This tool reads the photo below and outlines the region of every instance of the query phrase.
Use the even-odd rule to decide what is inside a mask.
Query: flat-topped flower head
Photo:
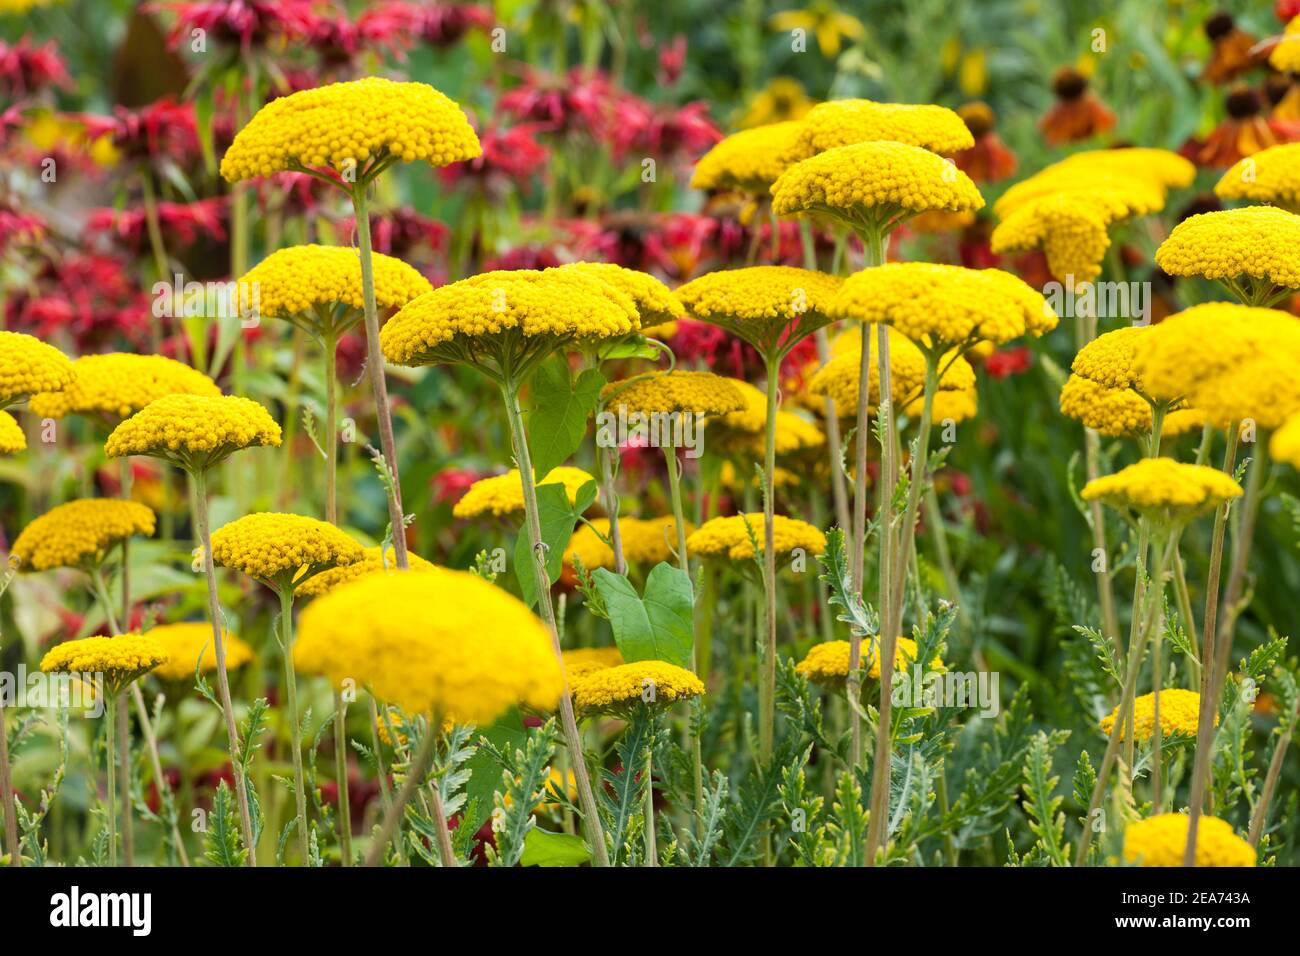
[[[1134,215],[1134,205],[1114,193],[1078,191],[1052,194],[1029,200],[1018,206],[993,230],[990,247],[997,254],[1041,249],[1046,256],[1050,273],[1065,283],[1072,279],[1076,286],[1094,280],[1100,273],[1103,260],[1110,245],[1109,227]]]
[[[839,147],[876,141],[890,141],[940,153],[954,153],[974,146],[974,138],[958,113],[938,105],[885,103],[862,99],[841,99],[815,105],[799,122],[797,136],[788,153],[787,160],[796,161]]]
[[[1275,431],[1270,441],[1270,453],[1275,460],[1284,462],[1300,470],[1300,414],[1290,418],[1280,427]]]
[[[826,439],[823,431],[818,425],[796,413],[778,410],[774,423],[774,439],[776,456],[783,457],[824,448]],[[715,435],[718,448],[724,454],[753,461],[761,461],[765,447],[764,433],[743,429],[733,430],[726,428],[725,424],[718,428],[709,428],[709,435]]]
[[[1063,414],[1108,437],[1132,436],[1150,432],[1153,422],[1153,412],[1150,404],[1132,389],[1109,387],[1077,374],[1071,374],[1062,388],[1058,405]]]
[[[1139,177],[1158,184],[1167,189],[1187,188],[1195,181],[1196,165],[1176,152],[1164,149],[1144,147],[1122,147],[1116,148],[1078,151],[1048,169],[1060,168],[1073,171],[1090,170],[1113,172]]]
[[[6,455],[15,454],[26,449],[26,439],[22,428],[14,417],[6,412],[0,410],[0,454]]]
[[[216,397],[222,392],[211,378],[187,365],[162,356],[126,353],[81,356],[71,363],[72,382],[61,390],[33,395],[30,407],[34,413],[42,417],[61,418],[71,414],[101,414],[117,418],[124,418],[137,412],[155,400],[168,395],[183,394]]]
[[[955,424],[975,417],[978,412],[978,392],[973,385],[964,389],[940,389],[935,392],[932,399],[931,428],[944,428],[949,421]],[[923,413],[923,397],[914,399],[904,406],[903,411],[909,418],[918,421]]]
[[[465,519],[487,516],[500,517],[524,512],[524,493],[519,469],[512,469],[504,474],[475,481],[453,507],[453,517]],[[563,484],[569,503],[576,506],[579,489],[596,480],[591,474],[579,468],[568,466],[558,466],[537,483],[538,487],[550,484]]]
[[[571,679],[571,688],[576,709],[583,714],[606,712],[623,713],[641,706],[656,709],[705,694],[705,688],[698,676],[686,669],[661,660],[643,660],[594,670],[577,679]]]
[[[1156,262],[1168,274],[1178,276],[1195,276],[1223,280],[1251,277],[1284,289],[1300,289],[1300,215],[1273,207],[1251,206],[1191,216],[1177,225],[1156,252]]]
[[[1215,194],[1226,199],[1242,199],[1273,204],[1293,213],[1300,213],[1300,143],[1287,143],[1265,149],[1243,158],[1225,172],[1214,188]],[[1300,48],[1300,36],[1296,45]]]
[[[137,679],[169,659],[164,647],[151,637],[132,633],[110,637],[100,636],[62,642],[46,653],[41,662],[41,670],[46,673],[61,673],[91,677],[102,676],[104,688],[110,697],[115,696]]]
[[[263,106],[237,135],[222,160],[220,170],[228,183],[300,168],[331,169],[344,175],[354,170],[356,182],[364,181],[366,173],[385,160],[428,163],[437,167],[479,157],[482,146],[459,105],[428,84],[369,77],[305,90],[275,99]]]
[[[1159,724],[1162,736],[1166,737],[1177,734],[1192,736],[1197,735],[1200,700],[1200,694],[1195,691],[1176,688],[1161,690],[1159,697]],[[1133,737],[1135,741],[1147,741],[1155,735],[1155,694],[1147,694],[1135,698],[1133,714]],[[1112,730],[1119,710],[1118,705],[1100,721],[1100,729],[1108,735]],[[1128,729],[1126,725],[1121,728],[1121,739],[1127,739]],[[1217,713],[1214,720],[1217,726],[1218,720]]]
[[[0,410],[40,393],[59,393],[73,382],[72,362],[57,349],[30,335],[0,330]]]
[[[1017,210],[1037,200],[1066,194],[1105,195],[1124,204],[1130,216],[1148,215],[1163,210],[1167,191],[1161,183],[1144,177],[1111,169],[1091,169],[1077,163],[1062,164],[1047,169],[1011,187],[994,204],[994,213],[1004,220]]]
[[[869,222],[888,226],[920,212],[971,212],[984,207],[983,199],[972,180],[952,163],[927,150],[897,142],[866,142],[838,147],[798,162],[786,170],[772,186],[773,210],[779,217],[823,212],[855,228]]]
[[[764,514],[750,513],[709,519],[687,538],[687,550],[691,557],[719,558],[736,562],[753,560],[757,554],[755,543],[761,550],[764,539]],[[774,514],[774,550],[776,555],[786,555],[802,548],[810,557],[820,554],[825,550],[826,537],[818,528],[801,520]]]
[[[396,564],[395,551],[391,546],[381,558],[381,549],[377,546],[365,548],[361,559],[327,569],[298,584],[294,591],[296,597],[317,597],[330,591],[342,584],[362,576],[377,572],[401,573]],[[409,570],[430,570],[436,566],[418,555],[408,552]]]
[[[1166,813],[1129,823],[1124,831],[1123,856],[1126,862],[1144,867],[1182,867],[1188,834],[1189,820],[1187,813]],[[1198,819],[1197,838],[1194,865],[1198,867],[1252,867],[1256,865],[1256,849],[1237,835],[1230,824],[1219,818],[1202,815]]]
[[[167,654],[167,660],[154,668],[153,675],[161,680],[180,683],[193,682],[196,671],[206,674],[214,672],[217,667],[212,628],[207,622],[182,622],[157,626],[145,632],[144,636],[158,643]],[[254,652],[249,644],[227,630],[223,634],[226,667],[228,671],[242,666],[252,660]]]
[[[1023,335],[1038,336],[1055,327],[1059,319],[1041,294],[1017,277],[998,269],[977,270],[949,265],[912,262],[887,264],[859,271],[845,280],[830,309],[833,317],[888,324],[924,348],[944,351],[968,347],[978,340],[1001,344]]]
[[[1071,369],[1074,374],[1108,388],[1119,389],[1133,389],[1139,393],[1143,392],[1141,379],[1135,369],[1136,358],[1149,327],[1139,326],[1125,326],[1099,336],[1080,350],[1072,361]]]
[[[316,334],[340,334],[359,322],[363,316],[364,305],[360,257],[352,248],[309,244],[281,249],[271,254],[240,279],[241,300],[254,301],[261,316],[291,320]],[[397,309],[432,289],[432,284],[414,268],[397,258],[374,252],[372,258],[376,304],[380,310]]]
[[[514,705],[544,712],[554,708],[564,688],[564,678],[545,625],[518,599],[474,574],[441,569],[394,574],[374,573],[346,583],[310,603],[301,615],[293,661],[302,669],[326,675],[337,687],[349,679],[370,689],[378,700],[399,706],[407,714],[431,714],[460,723],[487,725]]]
[[[556,268],[545,270],[491,271],[437,288],[407,304],[382,328],[381,343],[386,359],[398,365],[465,364],[483,368],[485,361],[496,362],[486,368],[499,374],[571,344],[583,344],[628,334],[639,329],[639,314],[632,298],[607,282],[581,272]]]
[[[1274,69],[1283,73],[1300,73],[1300,15],[1296,15],[1288,22],[1281,38],[1269,55],[1269,65]]]
[[[813,645],[803,659],[795,667],[796,672],[814,682],[830,684],[842,683],[847,679],[850,661],[850,642],[845,640],[832,640]],[[896,641],[894,662],[895,670],[906,670],[916,660],[917,646],[914,640],[900,636]],[[874,639],[861,648],[861,662],[865,665],[869,663],[866,674],[869,679],[879,680],[881,672],[879,646]],[[931,670],[944,670],[944,665],[937,655],[931,663]]]
[[[747,129],[725,137],[701,157],[694,168],[690,186],[695,189],[736,191],[766,197],[772,184],[789,165],[788,156],[801,126],[800,121],[790,120]]]
[[[661,414],[697,413],[708,416],[719,416],[740,411],[746,407],[746,399],[733,380],[709,372],[673,370],[669,372],[657,372],[610,383],[602,389],[602,399],[609,409],[624,407],[628,414],[650,415]]]
[[[151,536],[155,529],[155,513],[141,503],[116,499],[77,499],[55,507],[28,524],[13,543],[11,555],[18,560],[22,571],[37,572],[59,567],[92,568],[100,565],[110,550],[132,536]]]
[[[846,332],[843,345],[836,347],[832,358],[809,379],[806,387],[809,394],[821,398],[832,398],[841,417],[856,415],[861,369],[861,332],[857,331],[852,338]],[[897,407],[905,407],[922,396],[925,376],[925,356],[921,349],[909,338],[892,326],[886,326],[889,330],[891,399]],[[939,392],[974,392],[976,381],[974,369],[964,357],[946,355],[939,361],[942,372],[938,385]],[[868,372],[868,407],[875,408],[880,402],[880,385],[878,363],[872,360]],[[874,342],[876,326],[864,325],[869,340]]]
[[[1169,458],[1160,457],[1144,459],[1113,474],[1094,479],[1084,486],[1080,496],[1086,501],[1098,500],[1117,508],[1129,508],[1169,524],[1178,525],[1241,495],[1243,489],[1234,479],[1219,470],[1205,466],[1177,462]]]
[[[838,278],[820,272],[787,266],[754,266],[705,274],[677,288],[677,297],[694,318],[720,327],[751,344],[764,356],[781,354],[829,321],[827,311],[840,285]]]
[[[564,668],[569,681],[573,683],[596,671],[618,666],[626,662],[617,647],[600,647],[596,648],[581,648],[562,651]]]
[[[327,522],[301,515],[267,512],[247,515],[212,532],[212,560],[217,565],[239,571],[278,591],[286,591],[333,567],[361,562],[365,556],[364,548],[344,532]]]
[[[233,396],[208,396],[176,394],[157,399],[117,426],[104,445],[109,458],[135,455],[155,457],[173,462],[192,472],[205,471],[239,449],[258,446],[280,446],[281,429],[262,405],[249,399]]]
[[[624,557],[629,563],[648,568],[663,561],[673,561],[677,542],[676,523],[672,515],[659,518],[647,519],[619,517],[619,530]],[[587,570],[615,567],[615,556],[608,542],[610,534],[610,523],[608,518],[594,518],[589,524],[583,523],[575,530],[565,551],[564,562],[574,567],[579,560]],[[686,522],[687,535],[694,531],[694,526]]]
[[[631,298],[637,310],[641,327],[646,328],[659,326],[685,318],[685,311],[671,290],[660,280],[646,273],[611,263],[591,262],[574,262],[557,267],[562,272],[573,272],[603,281]]]

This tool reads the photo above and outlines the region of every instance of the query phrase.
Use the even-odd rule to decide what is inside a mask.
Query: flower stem
[[[334,724],[336,779],[338,794],[338,807],[340,842],[342,865],[349,868],[352,864],[352,835],[349,785],[347,771],[346,703],[341,691],[336,690]]]
[[[117,693],[107,694],[107,719],[105,724],[106,738],[106,757],[107,813],[105,824],[109,832],[109,867],[117,867],[117,862],[116,775],[116,753],[117,715],[120,710]]]
[[[1249,828],[1248,839],[1251,847],[1257,847],[1261,836],[1268,809],[1274,795],[1284,761],[1289,748],[1295,724],[1300,717],[1300,697],[1298,695],[1295,708],[1276,744],[1267,772],[1260,799],[1253,812]]]
[[[295,779],[295,797],[298,840],[302,866],[309,866],[309,858],[306,807],[305,775],[303,769],[301,731],[297,698],[296,675],[292,657],[294,637],[293,618],[293,592],[291,586],[280,590],[281,646],[286,684],[288,710],[291,723],[292,759]]]
[[[775,726],[776,642],[777,631],[776,562],[774,535],[774,489],[776,420],[778,405],[779,355],[769,355],[766,362],[767,386],[764,446],[764,496],[764,562],[763,567],[766,629],[762,673],[760,685],[760,762],[765,767],[769,764],[773,751]]]
[[[19,840],[17,826],[16,804],[12,781],[12,776],[8,746],[7,730],[4,715],[3,695],[0,695],[0,813],[4,820],[4,848],[9,856],[8,866],[15,867],[22,867],[21,846]]]
[[[380,832],[371,845],[363,863],[364,867],[376,867],[382,862],[384,851],[398,829],[406,805],[414,794],[420,788],[432,762],[436,741],[438,725],[431,723],[425,734],[418,753],[409,767],[402,787],[385,815]]]
[[[336,365],[338,342],[337,336],[333,331],[326,333],[325,344],[326,435],[325,447],[326,453],[326,492],[325,511],[326,521],[334,525],[338,525],[337,501],[338,435],[338,406]]]
[[[653,765],[654,720],[652,715],[650,719],[650,741],[646,748],[645,763],[643,772],[645,776],[645,794],[644,798],[646,867],[657,867],[657,854],[654,805],[653,796],[653,778],[652,773]]]

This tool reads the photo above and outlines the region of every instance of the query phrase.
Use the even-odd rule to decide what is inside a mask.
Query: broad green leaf
[[[542,485],[536,488],[542,540],[548,547],[546,566],[549,579],[547,587],[557,579],[561,571],[564,551],[568,544],[578,517],[595,499],[597,491],[595,481],[590,481],[579,488],[574,505],[570,505],[564,485],[556,483]],[[530,606],[537,604],[539,592],[537,584],[536,564],[531,550],[527,528],[523,527],[517,538],[515,552],[515,569],[523,597]]]
[[[590,861],[590,854],[583,840],[576,835],[552,832],[534,826],[527,833],[524,840],[524,849],[519,861],[521,866],[557,867],[566,866],[576,866]]]
[[[533,382],[534,408],[529,419],[529,441],[535,472],[540,477],[562,464],[577,450],[586,433],[588,422],[597,404],[605,379],[598,369],[587,369],[580,373],[575,381],[571,379],[567,361],[561,357],[543,364],[538,369]]]
[[[626,661],[661,660],[682,667],[690,668],[694,640],[693,619],[694,592],[689,575],[677,567],[662,561],[652,569],[647,579],[644,597],[640,596],[627,578],[601,568],[593,573],[596,589],[605,603],[618,647]]]

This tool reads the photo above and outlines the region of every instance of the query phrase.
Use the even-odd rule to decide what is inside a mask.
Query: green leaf
[[[694,641],[693,616],[694,593],[689,574],[662,561],[652,569],[647,579],[644,598],[640,596],[627,578],[601,568],[593,573],[597,591],[604,602],[619,650],[627,662],[646,660],[660,660],[689,669]]]
[[[564,551],[568,544],[579,515],[595,500],[597,490],[595,481],[589,481],[578,490],[575,505],[570,505],[565,487],[557,482],[536,487],[542,541],[546,546],[546,569],[549,580],[547,587],[558,578],[562,567]],[[536,605],[540,591],[537,580],[536,566],[526,526],[517,537],[515,552],[515,570],[524,599],[530,606]]]
[[[552,832],[535,826],[526,833],[524,840],[524,847],[519,862],[521,866],[557,867],[581,865],[590,861],[590,853],[582,839],[575,835]]]
[[[477,818],[471,821],[474,831],[478,831],[493,809],[493,794],[501,784],[501,768],[488,749],[479,748],[463,765],[472,773],[465,789],[467,800],[467,814],[472,807]],[[480,728],[479,735],[499,750],[512,752],[516,749],[523,747],[527,739],[527,734],[518,711],[512,709],[487,728]]]
[[[561,357],[543,364],[538,368],[533,385],[534,408],[529,418],[529,442],[535,473],[542,477],[569,458],[578,448],[586,434],[588,421],[597,405],[601,389],[607,382],[598,369],[586,369],[579,374],[576,380],[571,379],[567,360]]]

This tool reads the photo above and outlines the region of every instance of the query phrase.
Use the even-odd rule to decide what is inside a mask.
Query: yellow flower
[[[1100,500],[1114,507],[1128,507],[1151,514],[1162,514],[1170,520],[1183,521],[1243,494],[1240,484],[1220,470],[1200,465],[1180,463],[1168,458],[1161,457],[1144,459],[1115,473],[1089,481],[1080,494],[1085,501]]]
[[[675,370],[670,372],[658,372],[610,383],[601,392],[607,408],[625,407],[628,414],[650,415],[657,414],[696,413],[712,416],[725,415],[745,408],[745,399],[732,380],[709,372]]]
[[[796,162],[835,148],[886,141],[937,153],[952,153],[973,147],[974,140],[967,126],[956,112],[941,106],[884,103],[861,99],[841,99],[818,104],[801,119],[798,138],[788,153],[787,161]]]
[[[775,418],[775,450],[777,455],[786,456],[800,452],[822,449],[825,445],[825,436],[820,427],[797,414],[792,412],[778,411]],[[763,433],[743,429],[732,431],[725,428],[720,429],[718,444],[724,454],[760,460],[764,454],[765,438]]]
[[[854,342],[845,336],[845,344],[836,350],[833,358],[808,380],[807,390],[811,395],[832,398],[841,417],[855,417],[859,391],[861,364],[861,331]],[[890,325],[889,329],[891,398],[896,406],[905,407],[922,395],[925,371],[925,360],[921,349],[909,338]],[[965,358],[948,354],[941,359],[939,367],[947,369],[939,380],[939,390],[972,394],[976,383],[974,370]],[[865,325],[873,353],[868,374],[869,406],[873,408],[879,404],[879,369],[874,353],[877,337],[877,326]]]
[[[388,321],[380,335],[385,358],[396,364],[409,366],[444,363],[478,364],[480,355],[499,358],[496,349],[505,354],[523,340],[550,338],[556,346],[624,335],[640,328],[634,299],[608,283],[581,272],[557,268],[546,270],[493,271],[445,285],[415,299]]]
[[[1161,691],[1159,699],[1160,715],[1160,727],[1162,736],[1181,734],[1195,736],[1198,729],[1200,694],[1194,691],[1172,688]],[[1137,697],[1134,701],[1133,732],[1135,741],[1147,741],[1155,735],[1155,694],[1147,694]],[[1112,730],[1119,711],[1118,706],[1101,720],[1100,725],[1102,731],[1108,735]],[[1121,739],[1126,739],[1127,730],[1127,725],[1121,729]],[[1216,714],[1215,725],[1219,721]]]
[[[930,211],[974,211],[983,207],[985,202],[968,176],[942,157],[921,148],[897,142],[878,141],[836,147],[791,165],[772,185],[773,211],[781,217],[823,211],[851,224],[866,218],[879,220]],[[965,130],[959,118],[955,121]]]
[[[1293,213],[1300,213],[1300,143],[1287,143],[1262,150],[1240,160],[1225,173],[1215,186],[1215,193],[1222,198],[1241,199],[1271,203]],[[1300,36],[1295,46],[1300,50]]]
[[[61,352],[30,335],[0,330],[0,410],[39,393],[60,392],[71,384],[73,379],[73,364]]]
[[[639,703],[652,707],[669,705],[677,701],[702,695],[705,691],[704,685],[696,675],[688,670],[659,660],[644,660],[594,670],[570,682],[576,709],[581,712],[619,711]]]
[[[606,283],[630,298],[635,305],[641,326],[653,328],[685,317],[685,311],[671,290],[659,280],[649,274],[611,263],[589,262],[574,262],[559,267],[560,271],[580,274]]]
[[[840,285],[839,278],[815,271],[785,266],[758,266],[707,273],[678,288],[677,297],[694,318],[723,328],[750,343],[763,354],[793,344],[827,322],[826,311]]]
[[[565,650],[562,654],[564,669],[569,681],[573,683],[599,670],[620,666],[625,662],[618,647],[585,648]]]
[[[62,390],[34,395],[31,402],[32,412],[42,417],[61,418],[70,414],[102,413],[122,419],[139,411],[158,398],[175,394],[188,394],[215,397],[221,394],[217,385],[206,375],[184,364],[161,356],[126,353],[81,356],[71,363],[72,381]]]
[[[1126,861],[1146,867],[1170,867],[1182,865],[1188,835],[1189,819],[1187,813],[1166,813],[1128,824],[1124,833],[1123,856]],[[1256,865],[1256,851],[1249,843],[1238,836],[1226,821],[1211,816],[1202,816],[1198,819],[1195,867],[1252,867]]]
[[[1059,319],[1041,294],[1017,277],[998,269],[977,270],[949,265],[912,262],[890,263],[860,271],[846,279],[831,307],[832,317],[888,324],[923,347],[947,350],[966,347],[975,339],[1001,344],[1023,335],[1038,336],[1055,327]]]
[[[362,561],[365,556],[362,546],[332,524],[305,516],[267,512],[247,515],[223,526],[212,533],[212,559],[216,565],[237,570],[277,590],[281,590],[338,565],[348,565]]]
[[[785,155],[791,148],[802,124],[792,120],[746,129],[726,137],[715,145],[698,160],[692,176],[691,187],[702,190],[732,190],[766,197],[772,184],[788,166]]]
[[[1300,468],[1300,414],[1289,419],[1273,434],[1270,444],[1270,453],[1275,460],[1286,462],[1295,468]]]
[[[1300,72],[1300,15],[1296,15],[1288,22],[1281,39],[1271,52],[1269,56],[1269,65],[1280,72],[1287,73],[1293,73]]]
[[[751,98],[737,124],[742,129],[747,129],[801,119],[817,102],[808,96],[802,83],[790,76],[776,76],[770,80],[766,86]]]
[[[268,102],[237,135],[221,161],[221,174],[229,183],[299,167],[329,167],[341,173],[361,169],[368,160],[392,156],[406,162],[421,160],[438,167],[480,156],[481,144],[458,104],[427,84],[396,82],[382,78],[370,77],[297,92]]]
[[[191,471],[210,467],[237,450],[255,446],[280,446],[281,430],[263,406],[249,399],[231,396],[214,397],[176,394],[157,399],[115,428],[104,446],[109,458],[133,455],[151,456],[177,462]]]
[[[41,660],[41,670],[47,673],[54,672],[78,675],[102,675],[106,690],[113,697],[136,679],[168,660],[167,652],[161,644],[150,637],[132,633],[110,637],[92,637],[64,642],[51,649]]]
[[[717,420],[717,424],[729,430],[760,434],[764,431],[766,424],[766,395],[764,391],[751,384],[740,379],[729,378],[725,379],[739,394],[743,403],[742,407],[726,414]]]
[[[453,507],[453,517],[466,519],[489,515],[497,517],[524,512],[523,488],[519,470],[512,469],[504,474],[475,481]],[[537,485],[560,484],[564,486],[570,504],[576,505],[578,490],[596,479],[583,469],[561,465],[548,473]]]
[[[848,640],[833,640],[813,645],[803,659],[795,667],[796,672],[815,682],[824,683],[843,682],[847,677],[849,669],[851,646]],[[862,642],[860,653],[861,663],[870,665],[865,675],[870,679],[880,680],[880,655],[876,638],[869,638]],[[900,636],[896,641],[895,658],[895,670],[904,670],[916,660],[917,646],[914,640]],[[942,670],[944,665],[937,655],[931,663],[932,669]]]
[[[441,569],[369,575],[344,584],[310,603],[302,614],[293,656],[297,667],[326,675],[336,686],[349,678],[369,688],[380,701],[396,705],[410,715],[431,713],[458,723],[488,724],[512,706],[521,705],[543,712],[554,708],[563,690],[564,678],[547,629],[522,602],[472,573]]]
[[[1134,206],[1110,192],[1085,192],[1056,193],[1028,201],[1014,209],[994,230],[991,237],[991,248],[996,254],[1042,249],[1047,258],[1050,271],[1058,279],[1067,283],[1071,278],[1076,286],[1094,279],[1101,273],[1101,264],[1110,245],[1109,227],[1134,215]]]
[[[674,551],[677,541],[676,524],[672,515],[659,518],[647,519],[620,517],[619,528],[624,557],[630,564],[648,566],[675,559]],[[572,536],[564,554],[564,562],[575,567],[575,559],[580,559],[587,570],[603,567],[612,569],[616,563],[612,549],[601,537],[609,538],[610,524],[608,518],[598,518],[579,526]],[[688,521],[686,527],[688,535],[695,529]]]
[[[1168,274],[1178,276],[1201,276],[1212,279],[1232,279],[1243,275],[1268,280],[1282,288],[1300,288],[1300,215],[1276,208],[1264,206],[1252,206],[1202,214],[1190,217],[1177,225],[1156,252],[1156,262]]]
[[[92,567],[101,563],[112,548],[133,535],[151,536],[155,529],[155,515],[150,509],[139,503],[114,499],[78,499],[55,507],[26,526],[13,543],[12,555],[19,560],[22,571],[42,571],[58,567]]]
[[[1151,405],[1130,388],[1113,388],[1073,373],[1067,380],[1060,393],[1060,409],[1063,414],[1108,437],[1127,436],[1150,432],[1154,420]]]
[[[974,385],[966,389],[940,389],[934,393],[932,404],[932,428],[941,428],[948,422],[959,423],[975,417],[978,411],[978,395]],[[923,411],[923,398],[917,398],[906,404],[903,410],[908,417],[918,421]]]
[[[193,681],[196,668],[203,673],[213,673],[217,667],[212,628],[207,622],[184,622],[157,626],[146,632],[144,636],[157,642],[167,654],[167,660],[154,669],[153,674],[162,680],[178,682]],[[223,635],[227,671],[240,667],[254,658],[251,646],[227,630]]]
[[[1132,216],[1148,215],[1164,209],[1169,186],[1188,186],[1196,173],[1194,165],[1176,154],[1158,150],[1095,150],[1073,155],[1010,187],[994,204],[994,213],[1003,219],[1033,200],[1064,194],[1104,194],[1125,204]],[[1140,162],[1134,152],[1150,159]]]
[[[347,564],[342,564],[321,572],[296,586],[295,597],[315,597],[325,594],[342,584],[361,576],[376,572],[386,571],[393,574],[397,569],[394,549],[390,547],[382,560],[378,546],[364,549],[363,558]],[[409,570],[428,570],[435,567],[432,563],[408,551]]]
[[[26,447],[26,439],[22,428],[14,418],[6,412],[0,411],[0,454],[13,454],[23,451]]]
[[[772,15],[769,20],[770,28],[779,31],[802,30],[815,35],[822,55],[828,58],[839,56],[842,39],[856,40],[865,35],[866,29],[860,20],[839,10],[828,0],[813,0],[806,9],[783,11]]]
[[[687,548],[690,555],[708,558],[725,558],[734,562],[750,560],[756,557],[755,542],[760,550],[764,541],[764,514],[750,513],[710,519],[687,538]],[[801,520],[774,514],[774,551],[779,557],[801,548],[811,556],[821,554],[826,546],[825,536],[819,529]]]
[[[748,479],[749,487],[761,490],[763,483],[761,473],[754,470],[746,471],[740,470],[730,461],[724,461],[720,470],[718,479],[721,486],[728,491],[743,493],[746,486],[743,482]],[[773,474],[773,487],[779,490],[795,487],[801,483],[802,476],[789,469],[777,466]]]
[[[1126,326],[1101,335],[1083,347],[1072,362],[1071,369],[1074,374],[1108,388],[1117,389],[1131,389],[1143,394],[1143,386],[1135,366],[1141,343],[1145,343],[1145,336],[1150,327],[1136,326]]]

